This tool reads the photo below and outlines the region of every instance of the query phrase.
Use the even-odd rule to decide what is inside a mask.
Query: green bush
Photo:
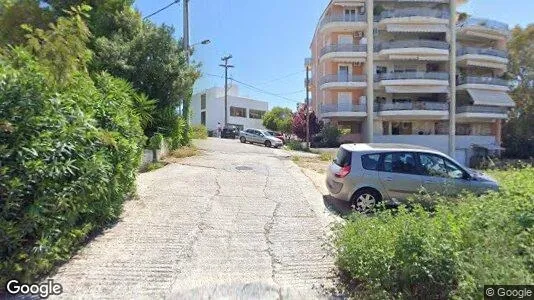
[[[133,192],[136,175],[140,162],[144,139],[139,120],[132,112],[131,87],[124,82],[105,74],[99,75],[93,80],[84,73],[73,73],[70,80],[58,86],[47,69],[22,50],[15,50],[0,56],[0,193],[0,286],[4,287],[6,279],[15,278],[28,282],[47,272],[57,263],[66,261],[88,236],[115,221],[120,214],[126,195]]]
[[[302,142],[294,140],[291,140],[286,143],[286,147],[291,150],[296,151],[300,151],[309,152],[309,149],[303,147]]]
[[[195,139],[207,139],[208,137],[208,131],[205,125],[195,125],[191,127],[192,134],[192,138]]]
[[[455,297],[462,299],[480,298],[484,284],[526,284],[534,281],[534,197],[533,167],[519,171],[496,172],[504,187],[500,192],[478,197],[467,195],[457,201],[447,201],[437,198],[434,210],[430,212],[417,205],[409,209],[402,207],[397,210],[378,211],[374,216],[353,215],[346,224],[338,228],[335,240],[337,248],[337,263],[340,269],[350,277],[352,281],[358,283],[357,296],[372,298],[407,298],[430,299]]]

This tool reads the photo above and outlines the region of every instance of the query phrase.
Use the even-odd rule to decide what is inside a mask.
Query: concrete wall
[[[269,108],[267,102],[255,100],[238,96],[238,90],[237,86],[233,86],[229,91],[228,96],[228,123],[242,126],[245,128],[255,128],[264,129],[261,119],[253,119],[249,118],[249,109],[264,111],[267,112]],[[219,122],[223,125],[224,123],[224,88],[213,88],[202,92],[194,94],[192,98],[192,124],[197,125],[201,124],[201,99],[201,95],[205,93],[206,95],[206,125],[209,130],[216,130]],[[230,114],[230,106],[245,108],[246,110],[246,117],[232,117]]]

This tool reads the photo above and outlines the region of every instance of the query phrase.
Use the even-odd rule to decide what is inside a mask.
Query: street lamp
[[[208,39],[204,40],[200,42],[195,43],[189,46],[192,47],[193,47],[200,44],[205,45],[210,44],[211,42],[211,40]]]

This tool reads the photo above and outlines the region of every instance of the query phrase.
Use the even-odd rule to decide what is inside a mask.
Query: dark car
[[[234,127],[226,127],[222,129],[221,136],[222,138],[231,139],[236,139],[239,135],[239,131]]]

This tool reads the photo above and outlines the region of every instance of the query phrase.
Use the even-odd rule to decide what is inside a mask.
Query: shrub
[[[297,141],[293,140],[286,142],[286,147],[291,150],[296,151],[302,151],[309,152],[309,149],[306,148],[302,146],[302,142]]]
[[[195,139],[207,139],[208,135],[208,131],[205,125],[195,125],[191,127],[192,134],[192,138]]]
[[[34,281],[36,277],[47,272],[57,263],[69,259],[72,254],[89,235],[113,222],[120,215],[123,202],[127,194],[133,192],[136,174],[140,161],[144,139],[139,120],[132,112],[131,89],[129,85],[108,75],[98,75],[94,82],[84,73],[72,74],[71,79],[58,88],[49,71],[24,51],[15,50],[0,56],[0,124],[4,124],[0,134],[0,284],[3,288],[8,277],[28,282]]]
[[[534,243],[534,202],[532,197],[534,169],[528,168],[520,171],[496,172],[504,186],[501,192],[478,197],[466,194],[459,202],[445,202],[438,199],[433,211],[429,212],[417,204],[412,208],[401,207],[395,211],[390,210],[378,211],[373,217],[353,215],[346,224],[338,228],[335,243],[338,249],[337,264],[355,282],[359,283],[359,293],[370,298],[461,298],[480,298],[484,284],[519,284],[533,281]]]
[[[146,166],[146,172],[151,172],[159,169],[164,167],[165,165],[164,163],[158,162],[154,162],[149,164]]]
[[[321,145],[322,147],[333,148],[338,147],[340,146],[339,139],[341,135],[341,132],[337,127],[330,124],[325,124],[327,125],[324,125],[320,132],[320,136],[322,137],[321,141]]]

